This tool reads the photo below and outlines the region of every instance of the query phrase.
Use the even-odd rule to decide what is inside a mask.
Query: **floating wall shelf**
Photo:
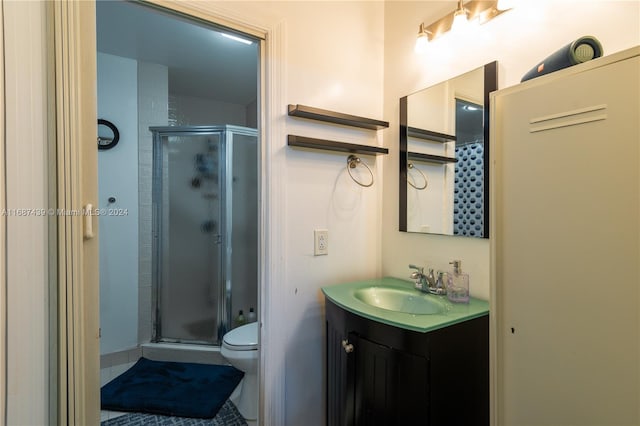
[[[389,122],[377,120],[321,109],[302,105],[294,105],[290,104],[288,107],[288,116],[307,118],[332,123],[373,130],[378,130],[389,127]]]
[[[439,142],[443,143],[451,141],[455,141],[457,139],[455,135],[451,135],[413,127],[407,127],[407,136],[432,141]]]
[[[407,153],[408,160],[427,162],[444,164],[449,163],[456,163],[457,159],[456,158],[437,155],[427,154],[412,152]]]
[[[288,135],[288,145],[294,147],[310,148],[317,149],[353,153],[371,155],[388,154],[388,149],[379,147],[334,141],[325,140],[293,135]]]

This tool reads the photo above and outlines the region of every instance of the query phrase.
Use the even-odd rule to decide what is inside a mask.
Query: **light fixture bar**
[[[492,19],[508,10],[498,10],[497,8],[498,0],[491,1],[473,0],[472,1],[462,4],[462,6],[467,13],[468,21],[476,21],[480,24],[484,24]],[[455,14],[459,8],[458,6],[455,10],[425,27],[430,40],[433,40],[438,37],[451,30],[453,23]]]

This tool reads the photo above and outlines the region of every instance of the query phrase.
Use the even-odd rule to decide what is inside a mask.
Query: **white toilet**
[[[254,322],[235,328],[224,335],[220,354],[234,367],[244,372],[244,377],[238,387],[231,396],[230,398],[242,416],[247,420],[254,420],[257,418],[258,396],[257,370],[258,364],[258,322]]]

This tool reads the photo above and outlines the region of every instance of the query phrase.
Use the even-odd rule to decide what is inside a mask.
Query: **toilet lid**
[[[253,322],[248,324],[238,327],[225,334],[223,338],[223,344],[234,350],[250,350],[257,349],[258,341],[258,322]]]

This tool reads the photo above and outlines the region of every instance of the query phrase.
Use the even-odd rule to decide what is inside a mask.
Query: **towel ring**
[[[359,185],[363,187],[368,187],[372,186],[374,182],[374,178],[373,174],[371,170],[365,163],[360,160],[360,158],[354,155],[350,155],[347,160],[347,170],[351,178]],[[364,165],[369,172],[371,176],[371,182],[367,184],[362,183],[355,178],[352,174],[350,169],[356,168],[358,164]]]
[[[417,172],[421,174],[424,180],[424,185],[419,187],[417,186],[408,179],[407,178],[407,183],[413,187],[418,190],[422,190],[426,189],[428,185],[428,181],[424,173],[419,169],[414,167],[415,166],[411,163],[408,164],[408,169],[412,169],[417,171]]]

